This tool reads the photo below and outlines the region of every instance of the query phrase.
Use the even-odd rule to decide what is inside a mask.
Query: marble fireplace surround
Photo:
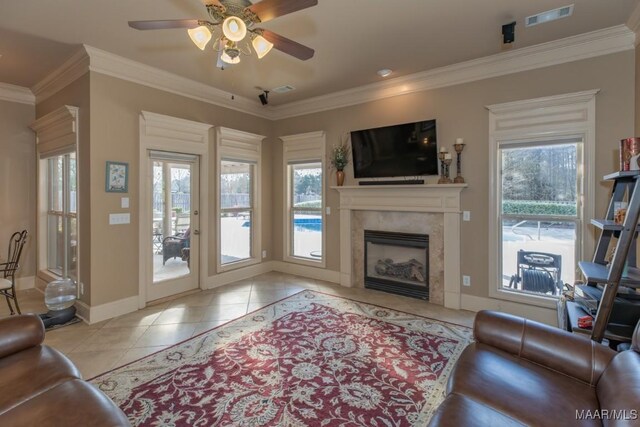
[[[429,234],[430,242],[430,283],[431,301],[449,308],[459,309],[461,280],[460,263],[460,223],[461,219],[460,194],[467,184],[429,184],[425,185],[384,185],[331,187],[340,193],[340,284],[349,287],[361,285],[363,272],[356,272],[355,264],[361,269],[362,261],[354,260],[354,254],[363,253],[363,244],[360,237],[354,239],[354,233],[360,234],[364,227],[387,231],[412,232]],[[399,226],[394,230],[394,224]]]

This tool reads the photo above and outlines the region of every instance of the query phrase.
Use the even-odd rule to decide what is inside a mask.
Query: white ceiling
[[[0,0],[0,81],[30,88],[75,52],[80,44],[86,44],[252,99],[260,93],[256,86],[268,89],[287,84],[296,87],[295,91],[285,94],[270,94],[270,105],[278,105],[379,81],[376,71],[382,68],[392,68],[396,77],[502,52],[500,25],[517,20],[515,49],[625,23],[639,0],[319,0],[318,6],[275,19],[262,26],[315,49],[316,54],[310,61],[300,61],[275,50],[260,61],[254,56],[242,58],[241,64],[223,71],[215,68],[215,53],[209,48],[203,52],[194,46],[184,30],[136,31],[127,26],[129,20],[208,18],[200,0]],[[573,17],[529,28],[524,27],[525,16],[567,5],[574,1],[575,7]]]

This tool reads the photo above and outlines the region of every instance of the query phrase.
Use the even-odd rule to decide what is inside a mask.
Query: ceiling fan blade
[[[199,21],[196,19],[192,19],[186,20],[157,20],[135,21],[129,21],[128,23],[130,27],[139,30],[156,30],[163,29],[186,28],[194,28],[200,25]]]
[[[247,7],[247,9],[256,14],[261,22],[266,22],[275,18],[317,5],[319,0],[263,0],[259,2]]]
[[[307,60],[313,57],[315,52],[314,50],[310,48],[285,37],[271,31],[264,29],[258,29],[262,34],[263,37],[274,45],[274,48],[302,60]]]

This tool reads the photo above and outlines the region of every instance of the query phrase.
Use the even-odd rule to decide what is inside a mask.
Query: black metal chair
[[[517,289],[519,284],[521,284],[521,289],[526,291],[545,294],[558,295],[562,292],[563,284],[561,277],[561,255],[541,252],[519,250],[517,254],[517,274],[513,275],[509,284],[510,288]]]
[[[16,273],[19,268],[19,264],[23,248],[27,238],[28,233],[26,229],[20,232],[16,232],[11,236],[9,244],[7,262],[3,263],[0,263],[0,294],[4,295],[10,310],[11,315],[15,314],[14,310],[11,304],[10,300],[14,301],[15,307],[18,314],[21,314],[17,298],[15,284],[15,277]]]
[[[162,242],[163,265],[165,265],[166,261],[172,258],[180,257],[183,258],[183,248],[190,248],[190,228],[188,228],[185,233],[172,236],[165,237]]]

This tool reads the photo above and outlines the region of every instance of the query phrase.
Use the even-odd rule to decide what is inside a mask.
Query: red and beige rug
[[[125,412],[134,426],[386,426],[424,426],[443,399],[448,376],[460,353],[472,340],[472,329],[313,291],[304,291],[155,354],[97,377],[92,382],[114,400]]]

